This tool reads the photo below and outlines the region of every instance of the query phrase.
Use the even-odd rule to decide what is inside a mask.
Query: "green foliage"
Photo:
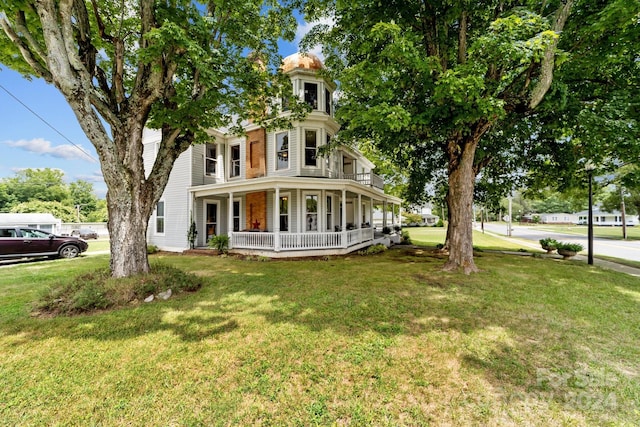
[[[421,224],[422,222],[422,218],[421,214],[415,213],[404,213],[403,216],[404,219],[407,224]]]
[[[229,236],[225,234],[218,235],[211,236],[208,242],[208,246],[217,250],[221,253],[226,253],[228,249],[229,243]]]
[[[9,211],[13,213],[50,213],[55,217],[60,219],[64,222],[77,222],[77,212],[73,207],[56,201],[43,201],[33,200],[31,201],[15,204]]]
[[[155,245],[151,244],[147,244],[147,254],[153,254],[158,252],[159,250],[159,248]]]
[[[552,252],[552,251],[557,249],[559,243],[556,239],[550,238],[544,238],[539,240],[540,246],[548,252]]]
[[[363,256],[372,255],[384,252],[388,249],[386,246],[382,244],[375,244],[377,245],[372,245],[363,250],[358,251],[358,254]]]
[[[401,243],[406,244],[410,244],[412,243],[410,235],[408,231],[406,230],[402,230],[401,235]]]
[[[440,218],[435,225],[435,227],[444,227],[444,223],[442,219]]]
[[[95,195],[92,184],[86,181],[80,180],[66,184],[63,179],[64,175],[62,171],[47,168],[43,169],[25,169],[20,171],[13,177],[4,178],[0,180],[0,210],[7,212],[22,213],[50,213],[64,222],[78,222],[77,206],[80,206],[80,222],[106,222],[108,218],[106,210],[106,201],[98,199]]]
[[[56,315],[75,315],[100,310],[124,307],[134,302],[139,302],[151,294],[156,294],[171,289],[172,295],[197,291],[203,283],[201,278],[165,264],[153,264],[149,274],[123,279],[111,279],[108,268],[82,274],[74,278],[61,280],[55,283],[43,293],[33,307],[34,312],[39,314]]]
[[[582,245],[578,243],[558,242],[555,248],[559,251],[563,250],[567,251],[576,252],[576,253],[581,251],[584,249],[583,245]]]

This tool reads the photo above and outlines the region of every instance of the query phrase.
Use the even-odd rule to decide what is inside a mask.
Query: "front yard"
[[[0,283],[0,424],[5,425],[470,425],[635,425],[640,424],[640,285],[637,278],[561,260],[479,253],[476,262],[483,272],[469,276],[440,272],[443,261],[428,250],[394,249],[378,255],[295,261],[280,261],[158,254],[151,260],[170,264],[207,278],[201,291],[116,311],[76,317],[36,318],[29,315],[29,305],[56,277],[89,271],[107,265],[107,255],[31,263],[4,268]]]

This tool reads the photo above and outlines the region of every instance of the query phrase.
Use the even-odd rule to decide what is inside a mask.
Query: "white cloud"
[[[295,42],[298,47],[302,39],[307,33],[309,33],[314,26],[321,24],[333,26],[335,21],[333,17],[326,17],[319,20],[311,22],[307,22],[303,21],[298,26],[296,32]],[[322,49],[320,45],[315,45],[309,52],[319,57],[320,59],[324,60],[322,53]]]
[[[77,175],[74,177],[78,180],[81,180],[93,183],[105,183],[104,178],[101,171],[97,169],[93,174],[85,175]]]
[[[34,138],[36,139],[27,140],[5,141],[3,143],[11,147],[15,147],[33,153],[43,155],[47,155],[58,158],[70,160],[74,159],[78,159],[92,162],[96,162],[82,147],[69,144],[67,144],[52,146],[51,142],[42,138]]]

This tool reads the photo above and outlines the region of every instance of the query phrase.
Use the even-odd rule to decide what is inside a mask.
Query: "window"
[[[233,231],[235,232],[239,232],[240,230],[240,201],[234,201],[233,204]]]
[[[329,231],[333,231],[333,223],[332,219],[333,209],[333,196],[327,196],[326,199],[326,229]]]
[[[205,150],[205,175],[210,176],[216,176],[217,156],[216,145],[207,143]]]
[[[305,130],[305,166],[310,166],[317,167],[317,162],[316,158],[317,150],[317,132],[314,130]]]
[[[231,154],[230,159],[231,164],[230,171],[230,177],[236,177],[240,176],[240,145],[234,145],[230,147]]]
[[[331,170],[331,156],[328,151],[325,158],[326,168],[329,170]],[[329,146],[331,138],[331,136],[327,134],[326,137],[326,142],[327,146]]]
[[[164,233],[165,218],[165,214],[164,212],[165,208],[165,204],[164,201],[160,201],[157,203],[156,210],[156,230],[155,228],[156,233]]]
[[[306,227],[306,231],[318,231],[318,195],[306,195]]]
[[[325,89],[325,112],[329,115],[331,115],[331,94],[329,90]]]
[[[280,221],[280,231],[289,231],[288,224],[289,215],[288,214],[288,208],[289,200],[288,196],[281,196],[279,200]]]
[[[206,239],[208,243],[209,239],[217,234],[217,219],[218,205],[215,203],[207,203],[206,206]]]
[[[276,150],[277,156],[276,165],[276,169],[280,170],[283,169],[288,169],[289,165],[289,148],[288,133],[286,132],[276,134]]]
[[[312,107],[312,109],[317,110],[318,106],[318,85],[314,83],[304,83],[304,99],[306,103]]]

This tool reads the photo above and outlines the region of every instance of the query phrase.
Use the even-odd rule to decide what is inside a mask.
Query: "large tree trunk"
[[[473,164],[475,149],[475,143],[473,146],[467,145],[455,169],[451,170],[449,174],[449,188],[447,196],[447,201],[449,209],[448,240],[449,258],[443,269],[449,271],[462,269],[465,274],[479,271],[474,263],[472,234],[473,228],[473,199],[475,175],[473,171]]]
[[[147,224],[150,215],[142,215],[141,212],[148,211],[149,207],[133,196],[126,195],[114,197],[111,195],[112,187],[107,197],[109,216],[108,228],[110,235],[110,269],[113,277],[126,277],[137,274],[146,273],[150,271],[148,260],[146,241]]]
[[[109,153],[100,152],[103,175],[108,186],[107,203],[109,218],[110,247],[111,253],[110,266],[113,277],[124,277],[149,272],[146,238],[148,222],[166,182],[167,172],[156,191],[152,177],[146,178],[144,164],[142,158],[142,132],[144,120],[134,114],[124,128],[113,132],[113,146],[118,148],[117,155],[107,161],[103,158]]]
[[[475,179],[477,171],[475,164],[475,153],[479,142],[481,138],[491,126],[490,122],[480,121],[470,128],[470,134],[466,136],[456,135],[449,141],[447,149],[449,158],[447,203],[449,210],[448,218],[447,241],[449,253],[449,257],[443,268],[446,272],[461,269],[467,274],[479,271],[475,264],[473,256],[473,208]]]

